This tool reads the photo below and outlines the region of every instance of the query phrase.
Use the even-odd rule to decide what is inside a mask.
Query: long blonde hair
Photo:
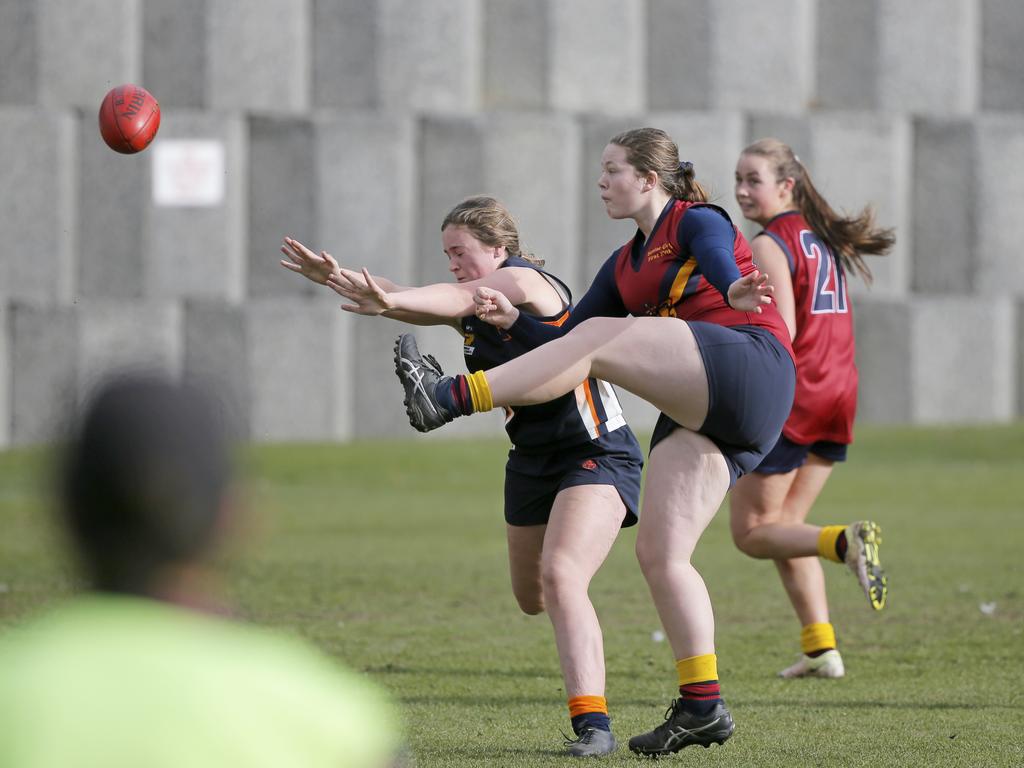
[[[768,161],[778,183],[787,178],[794,178],[793,201],[814,232],[830,245],[846,270],[856,270],[868,284],[872,281],[871,272],[861,254],[883,255],[891,250],[895,241],[894,229],[875,227],[874,210],[868,205],[856,216],[842,216],[835,211],[816,189],[806,168],[788,145],[776,138],[763,138],[745,148],[741,154],[763,157]]]
[[[489,196],[480,195],[466,198],[449,211],[441,225],[442,232],[449,226],[461,226],[466,228],[472,236],[489,247],[504,247],[508,256],[519,257],[539,267],[544,265],[544,260],[523,252],[520,245],[518,228],[514,219],[506,207],[497,199]]]

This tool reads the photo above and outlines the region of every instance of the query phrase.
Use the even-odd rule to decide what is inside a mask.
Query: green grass
[[[829,593],[848,673],[844,680],[781,681],[773,676],[798,653],[798,629],[770,563],[746,559],[731,546],[724,510],[713,522],[695,556],[715,602],[722,686],[739,728],[724,747],[686,750],[672,759],[682,766],[1020,766],[1024,757],[1024,426],[977,429],[860,429],[850,463],[836,471],[812,515],[813,522],[834,523],[870,516],[884,527],[883,560],[890,576],[889,606],[873,615],[846,569],[828,567]],[[548,619],[519,615],[508,585],[501,493],[504,442],[377,442],[343,446],[280,446],[252,448],[245,456],[248,504],[255,514],[242,548],[227,560],[228,587],[243,617],[296,631],[391,691],[405,714],[410,746],[419,766],[537,766],[562,764],[560,729],[568,730],[564,694]],[[632,554],[635,528],[624,532],[590,590],[605,630],[609,700],[619,740],[656,725],[674,691],[674,669],[668,644],[651,640],[659,624]],[[74,581],[40,495],[46,459],[40,452],[0,453],[0,626],[72,590]],[[602,765],[637,765],[639,759],[622,750]],[[995,612],[986,616],[978,606],[995,602]]]

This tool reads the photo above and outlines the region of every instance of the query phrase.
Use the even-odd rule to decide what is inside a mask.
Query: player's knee
[[[545,608],[543,591],[536,588],[519,588],[513,590],[518,605],[520,609],[524,614],[533,616],[544,612]]]
[[[552,601],[564,602],[566,597],[586,587],[580,584],[580,580],[577,566],[566,558],[552,557],[545,560],[542,566],[541,576],[544,594]]]

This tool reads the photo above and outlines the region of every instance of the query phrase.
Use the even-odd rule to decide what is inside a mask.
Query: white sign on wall
[[[225,148],[223,142],[216,140],[162,140],[152,145],[152,192],[154,204],[158,206],[182,206],[213,207],[222,204],[225,191]]]

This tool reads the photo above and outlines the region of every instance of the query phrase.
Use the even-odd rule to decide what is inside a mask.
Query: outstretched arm
[[[478,288],[493,288],[508,296],[510,301],[519,305],[532,305],[541,296],[553,296],[550,284],[534,269],[513,267],[498,270],[480,279],[451,284],[441,283],[391,292],[365,271],[356,278],[348,275],[331,276],[327,284],[339,294],[354,302],[342,308],[362,314],[395,316],[398,312],[404,315],[429,316],[453,320],[475,314],[474,294]]]

